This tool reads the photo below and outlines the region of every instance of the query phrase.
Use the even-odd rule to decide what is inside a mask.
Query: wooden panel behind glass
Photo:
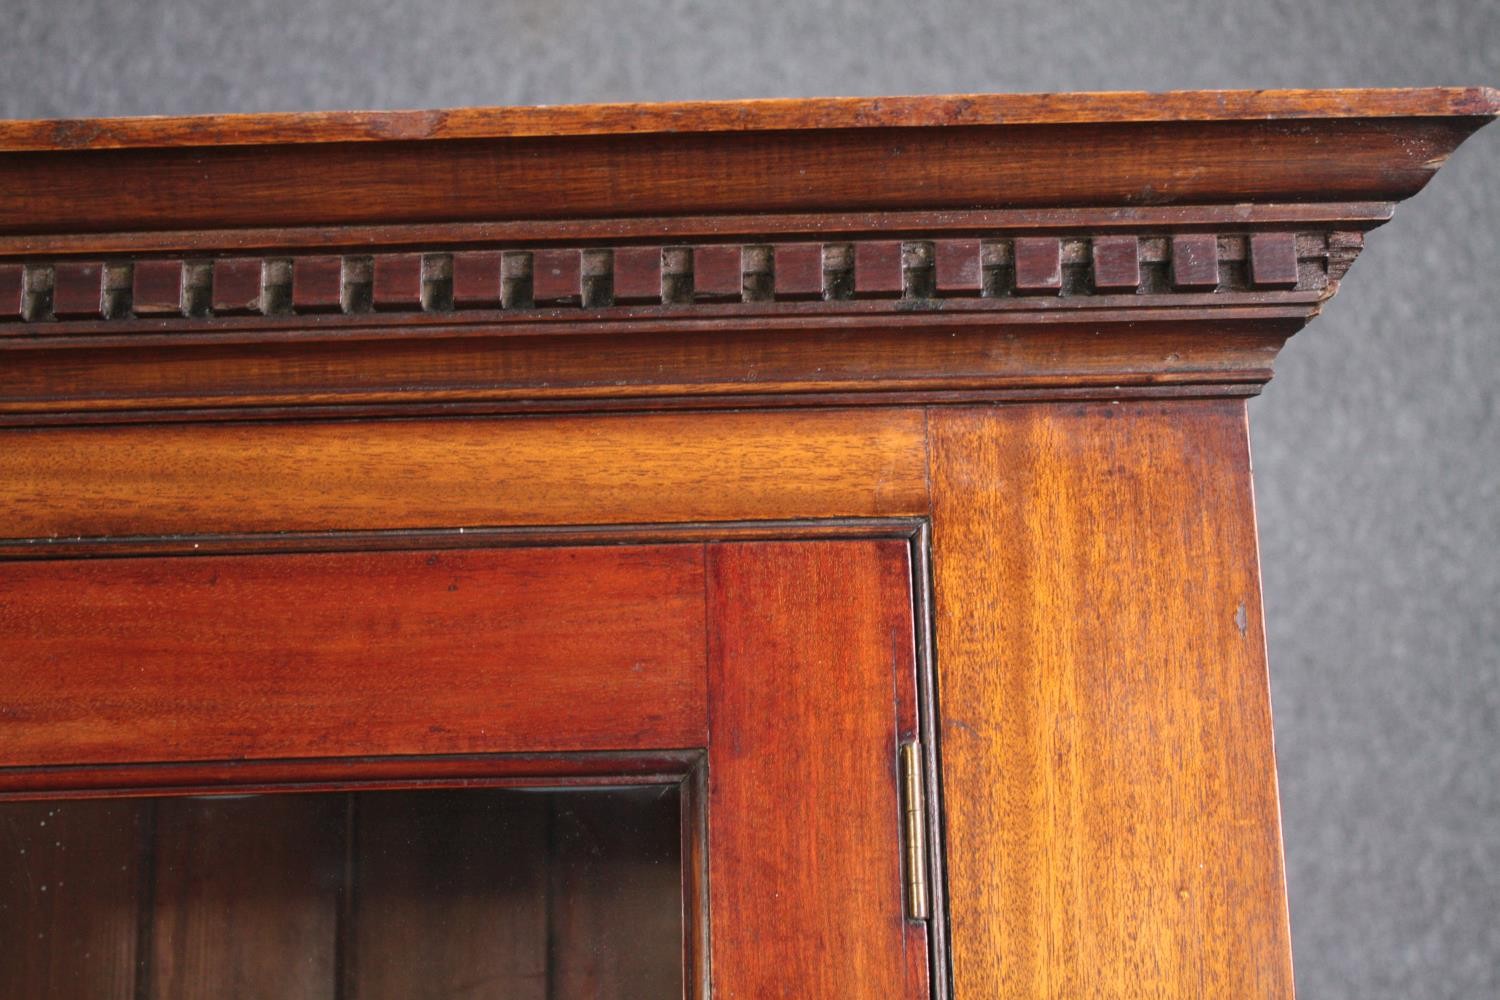
[[[280,796],[167,799],[156,803],[155,875],[149,997],[153,1000],[203,1000],[210,997],[261,998],[280,1000],[325,1000],[334,995],[338,902],[344,845],[343,796]]]
[[[136,969],[138,892],[142,873],[142,803],[125,801],[21,802],[0,805],[0,997],[17,998],[77,997],[92,1000],[133,1000]]]
[[[553,1000],[629,1000],[682,997],[683,956],[649,944],[683,938],[682,909],[665,906],[661,901],[680,897],[684,875],[680,861],[680,798],[676,787],[634,790],[627,808],[614,796],[579,794],[553,797],[550,880]]]
[[[453,997],[504,997],[508,1000],[547,1000],[547,869],[540,861],[548,854],[550,797],[437,792],[416,794],[378,793],[359,796],[356,806],[352,912],[349,941],[347,998],[362,1000],[438,1000]]]
[[[676,785],[534,791],[484,789],[0,803],[0,999],[71,1000],[542,1000],[681,997],[683,979],[681,799]]]

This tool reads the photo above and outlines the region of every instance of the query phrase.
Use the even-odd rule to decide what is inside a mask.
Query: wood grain
[[[981,245],[978,239],[944,239],[936,241],[934,248],[934,274],[935,286],[939,294],[978,294],[982,286]]]
[[[1104,206],[1143,204],[1223,204],[1238,201],[1399,201],[1421,190],[1452,151],[1494,112],[1451,117],[1246,118],[1205,123],[1186,121],[1009,124],[487,138],[453,142],[410,140],[7,153],[0,156],[0,231],[15,233],[483,221],[496,218],[496,191],[505,191],[504,215],[512,220],[721,213]],[[1088,170],[1059,169],[1064,147],[1070,162],[1088,162]]]
[[[536,252],[533,256],[532,270],[533,280],[533,300],[539,303],[553,303],[563,301],[578,301],[581,294],[581,262],[578,250],[546,250]]]
[[[214,261],[212,273],[212,308],[215,313],[230,315],[257,312],[261,309],[262,261],[255,258],[224,258]]]
[[[662,294],[661,251],[655,247],[626,247],[615,251],[613,257],[613,291],[616,301],[628,303],[659,300]]]
[[[680,919],[690,995],[709,978],[717,997],[924,997],[945,987],[941,864],[931,925],[904,919],[896,744],[939,724],[946,850],[956,1000],[1290,998],[1292,991],[1243,406],[1207,397],[1255,392],[1283,341],[1323,307],[1371,230],[1500,108],[1500,92],[1471,89],[981,96],[0,124],[0,610],[0,792],[17,797],[391,787],[677,781],[691,769],[683,815],[656,817],[689,866],[679,905],[647,909],[671,865],[638,871],[640,893],[608,890],[597,854],[629,853],[603,811],[547,823],[579,835],[545,879],[553,908],[538,924],[536,853],[519,869],[464,815],[419,816],[471,841],[404,857],[411,825],[369,826],[391,865],[368,887],[397,897],[435,878],[517,890],[524,935],[487,951],[494,908],[465,898],[461,929],[422,904],[409,935],[319,873],[359,857],[347,796],[102,804],[161,821],[156,853],[100,881],[98,912],[54,915],[0,870],[0,894],[33,908],[19,925],[0,907],[0,995],[34,996],[57,984],[114,1000],[132,963],[144,976],[128,997],[425,995],[459,988],[435,957],[446,948],[519,995],[537,994],[536,937],[550,930],[549,990],[592,997],[676,993],[661,955],[632,951],[618,928]],[[941,718],[915,696],[910,540],[748,540],[800,520],[851,533],[856,520],[930,515]],[[639,529],[667,535],[687,521],[689,543],[583,549]],[[460,534],[476,529],[500,545],[535,529],[552,548],[479,549]],[[99,938],[104,958],[67,967],[60,943]],[[155,919],[133,927],[114,902],[138,890]],[[50,854],[36,867],[73,886],[78,858]],[[385,941],[412,937],[423,957],[400,965]],[[420,538],[457,536],[453,549],[413,551]],[[56,937],[32,950],[37,913]]]
[[[23,265],[8,263],[0,265],[0,317],[7,319],[21,318],[25,299],[25,277]]]
[[[931,414],[935,591],[954,985],[958,998],[1291,998],[1292,982],[1246,433],[1242,403],[1203,402],[936,410]]]
[[[925,951],[910,961],[907,949],[924,947],[924,939],[907,937],[904,916],[896,778],[898,677],[911,684],[914,637],[907,545],[895,541],[748,543],[709,547],[710,656],[709,855],[711,973],[715,998],[920,997],[926,983],[907,980],[909,965],[925,969]]]
[[[1217,241],[1211,234],[1176,235],[1172,240],[1171,277],[1173,286],[1178,289],[1193,291],[1210,291],[1218,285],[1220,278],[1218,262]]]
[[[520,787],[590,787],[679,781],[702,761],[702,749],[614,752],[566,752],[489,755],[436,755],[393,757],[321,758],[271,761],[233,760],[210,762],[148,762],[135,764],[0,768],[0,801],[131,796],[228,793],[250,794],[292,789],[301,792],[336,791],[353,787],[362,789]]]
[[[103,264],[96,262],[68,262],[58,264],[54,269],[52,313],[59,318],[86,317],[98,316],[101,309],[103,282]]]
[[[970,235],[1019,230],[1041,230],[1059,233],[1105,228],[1156,229],[1275,225],[1296,228],[1339,220],[1350,229],[1369,230],[1389,220],[1395,207],[1391,202],[1337,202],[1319,200],[1302,203],[1269,201],[1224,205],[1111,205],[1087,207],[726,214],[622,218],[605,217],[550,220],[492,219],[480,222],[428,224],[379,223],[354,226],[247,226],[228,230],[202,229],[123,230],[0,236],[0,255],[20,261],[53,254],[113,255],[145,252],[186,254],[192,252],[292,251],[333,247],[386,251],[415,246],[530,245],[560,241],[670,240],[679,243],[739,236],[769,243],[772,238],[818,240],[830,233],[918,233]],[[500,258],[493,259],[497,287]],[[500,251],[463,251],[488,254]]]
[[[1165,259],[1167,232],[1131,235],[1075,234],[1064,240],[1048,235],[997,235],[981,241],[858,239],[815,244],[785,244],[781,271],[791,270],[790,287],[776,288],[775,246],[740,241],[689,248],[674,245],[513,249],[501,253],[502,312],[499,316],[454,317],[454,257],[469,270],[476,252],[438,245],[429,253],[274,254],[262,258],[263,322],[220,323],[206,286],[207,262],[140,257],[110,262],[101,296],[77,295],[78,307],[58,309],[68,289],[55,293],[52,315],[36,304],[28,325],[0,327],[0,344],[12,348],[16,337],[44,338],[49,345],[77,346],[127,332],[147,332],[181,341],[201,341],[206,330],[235,342],[279,328],[298,331],[302,340],[406,320],[471,325],[478,319],[509,327],[542,321],[557,327],[579,317],[610,324],[653,317],[739,319],[746,327],[793,314],[824,318],[848,312],[847,301],[903,299],[906,309],[962,306],[1005,313],[1011,294],[1060,293],[1088,307],[1087,297],[1112,286],[1108,255],[1093,254],[1093,286],[1081,279],[1090,271],[1090,243],[1124,251],[1124,261],[1142,257],[1154,263]],[[1222,298],[1272,287],[1316,291],[1326,287],[1330,242],[1350,221],[1329,205],[1330,218],[1311,231],[1255,231],[1241,222],[1223,229],[1173,237],[1192,242],[1173,250],[1216,272],[1219,262],[1255,262],[1245,238],[1272,241],[1283,264],[1292,263],[1288,280],[1262,281],[1236,270],[1224,275]],[[25,265],[27,285],[41,287],[71,267],[98,267],[32,258]],[[823,262],[830,273],[828,305],[780,309],[771,303],[805,299]],[[175,280],[203,300],[170,323],[161,320],[179,310],[179,288],[170,288],[173,267],[182,272]],[[968,286],[942,274],[968,243]],[[1253,294],[1233,299],[1240,306],[1296,300]],[[169,308],[152,298],[151,284],[168,285]],[[743,296],[746,271],[759,276],[751,295]],[[1153,294],[1192,290],[1190,280],[1183,289],[1153,286]],[[371,306],[403,316],[370,318]],[[998,266],[988,281],[980,282],[983,265]],[[1017,264],[1013,275],[998,272],[1001,261]],[[1073,280],[1061,288],[1063,257]],[[463,290],[464,308],[473,308],[472,289]],[[320,313],[339,313],[343,321],[315,319]],[[141,308],[125,292],[133,281]],[[290,297],[285,293],[287,263],[291,268]],[[667,283],[651,271],[664,264]]]
[[[152,962],[145,995],[153,1000],[201,1000],[205,997],[273,997],[279,1000],[327,1000],[335,991],[339,883],[344,871],[344,807],[341,797],[265,796],[240,799],[164,799],[157,803],[153,901]]]
[[[1101,292],[1134,293],[1141,282],[1139,255],[1139,241],[1133,238],[1116,236],[1095,238],[1091,246],[1095,289]]]
[[[0,758],[12,766],[186,760],[701,747],[706,739],[702,554],[699,545],[657,546],[65,561],[7,565],[0,577],[0,634],[7,636],[0,674],[8,723],[0,729]]]
[[[896,297],[900,295],[903,287],[902,262],[902,246],[899,241],[878,240],[874,241],[862,241],[855,245],[854,280],[855,294],[863,295]]]
[[[1275,118],[1305,119],[1428,116],[1492,116],[1500,112],[1500,91],[1482,86],[1402,89],[1250,90],[943,95],[607,104],[402,111],[357,111],[196,116],[0,121],[0,151],[251,144],[370,142],[566,135],[972,125],[1119,122],[1218,121]]]
[[[148,419],[235,419],[246,414],[282,419],[302,415],[391,416],[481,403],[501,412],[572,412],[801,405],[902,404],[921,392],[923,401],[981,400],[1061,389],[1114,398],[1120,386],[1171,393],[1180,387],[1243,393],[1268,380],[1279,347],[1313,315],[1327,292],[1264,292],[1283,301],[1225,302],[1204,294],[1184,303],[1140,295],[1127,313],[1054,296],[972,301],[986,312],[976,316],[956,302],[930,314],[895,307],[882,316],[859,308],[880,302],[852,302],[848,314],[824,317],[789,314],[759,319],[656,317],[612,323],[601,317],[580,336],[580,324],[540,323],[525,329],[423,330],[415,319],[372,339],[336,337],[314,343],[251,333],[247,343],[149,343],[150,333],[127,330],[121,343],[59,349],[32,341],[0,346],[0,418],[13,422],[47,419],[94,423]],[[776,308],[826,305],[822,303],[775,303]],[[987,305],[1000,302],[1017,307],[989,311]]]
[[[413,253],[378,255],[373,262],[372,287],[372,304],[375,309],[384,311],[415,310],[420,308],[422,285],[422,255]],[[458,280],[455,274],[454,281],[456,300]]]
[[[1294,235],[1283,232],[1256,233],[1250,237],[1249,272],[1252,283],[1257,287],[1272,288],[1295,288],[1299,278],[1297,254]]]
[[[340,257],[329,255],[300,257],[295,260],[292,273],[292,304],[298,312],[338,312],[340,307],[340,296],[342,285],[342,262]]]
[[[182,294],[183,262],[179,260],[162,260],[155,259],[136,262],[132,270],[132,285],[131,308],[136,315],[179,315],[183,305]]]
[[[8,432],[0,449],[0,530],[11,537],[565,524],[592,524],[917,514],[927,509],[923,417],[919,410],[833,411],[497,420],[144,427]],[[0,570],[0,587],[13,578],[9,568]]]
[[[130,801],[96,802],[41,801],[0,805],[0,996],[38,1000],[135,1000],[138,930],[137,894],[148,871],[142,863],[142,805]]]
[[[502,254],[498,251],[469,251],[454,254],[452,261],[452,295],[455,308],[497,308],[502,304],[501,285]]]
[[[734,245],[710,245],[696,247],[693,252],[694,293],[696,297],[726,300],[738,300],[742,293],[743,280],[741,247]]]
[[[351,891],[342,1000],[445,1000],[456,997],[550,1000],[548,902],[550,796],[477,791],[364,794],[356,797]]]
[[[694,878],[683,871],[681,848],[681,800],[674,785],[609,793],[586,792],[551,796],[552,835],[548,866],[550,877],[550,1000],[635,1000],[639,998],[673,999],[684,996],[684,884]]]
[[[1018,295],[1056,295],[1060,293],[1062,282],[1061,241],[1050,237],[1029,237],[1015,240],[1014,248],[1015,287]]]

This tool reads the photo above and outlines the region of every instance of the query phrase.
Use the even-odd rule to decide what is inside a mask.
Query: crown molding
[[[101,123],[91,139],[77,128],[46,147],[43,126],[0,125],[0,423],[32,423],[432,412],[521,412],[631,408],[820,405],[1254,393],[1271,375],[1276,350],[1324,307],[1372,230],[1429,177],[1462,138],[1500,109],[1494,91],[1467,90],[1247,94],[821,101],[678,107],[456,112],[425,139],[410,117],[362,115]]]

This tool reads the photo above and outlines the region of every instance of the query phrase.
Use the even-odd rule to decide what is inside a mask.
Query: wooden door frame
[[[635,534],[699,547],[710,575],[753,564],[764,580],[775,581],[803,556],[835,546],[857,560],[862,553],[878,552],[884,588],[872,604],[869,593],[840,589],[847,576],[823,574],[824,591],[794,586],[795,599],[775,607],[795,651],[817,656],[820,649],[802,647],[840,621],[853,629],[883,621],[897,695],[889,741],[888,828],[874,840],[885,844],[889,879],[884,903],[867,887],[847,889],[849,871],[828,841],[804,845],[816,854],[785,860],[784,869],[801,872],[804,891],[788,896],[756,876],[752,838],[762,835],[770,809],[797,809],[806,774],[795,775],[803,753],[755,755],[754,775],[735,782],[723,776],[746,766],[710,728],[702,747],[415,755],[366,753],[337,757],[48,763],[0,768],[0,800],[124,797],[257,792],[308,792],[457,787],[516,787],[678,783],[683,797],[684,941],[688,997],[706,998],[715,969],[714,996],[760,996],[789,972],[787,962],[765,962],[767,940],[780,941],[784,958],[802,954],[804,975],[831,974],[840,962],[815,948],[797,913],[818,915],[824,932],[878,911],[900,922],[900,965],[906,998],[925,998],[946,981],[941,846],[935,794],[927,818],[933,918],[919,921],[906,919],[895,751],[902,741],[918,740],[928,787],[936,790],[935,746],[920,735],[933,730],[932,682],[924,621],[925,528],[918,522],[885,520],[722,527],[714,532],[670,527]],[[756,623],[769,609],[759,587],[728,587],[705,578],[705,601],[717,601],[717,617],[703,619],[711,695],[721,707],[708,713],[726,723],[730,712],[776,699],[795,712],[801,674],[782,674],[777,684],[754,686],[760,672],[734,667],[768,638]],[[835,761],[849,734],[797,730],[780,717],[774,742],[803,749],[818,761]],[[562,538],[508,535],[502,538],[464,538],[462,549],[483,553],[520,547],[557,549]],[[76,567],[108,577],[117,560],[42,560],[25,563],[29,575]],[[728,921],[712,932],[716,883],[722,920],[732,891],[739,913],[768,919],[756,936]],[[220,543],[198,567],[267,549]],[[398,551],[423,551],[435,539],[420,532],[386,539]],[[127,564],[148,564],[168,578],[178,567],[160,548],[151,558],[127,557]],[[297,546],[305,554],[347,552],[348,540],[324,539]],[[717,808],[710,803],[734,788],[763,790],[763,796],[731,795]],[[203,552],[198,543],[178,539],[169,544],[176,552]],[[817,727],[838,716],[814,713],[803,718]],[[723,847],[738,844],[740,861],[725,862]],[[775,837],[763,840],[766,852],[788,849]],[[852,979],[841,976],[826,992],[850,988]],[[761,979],[739,988],[724,976]],[[803,820],[820,812],[800,802]],[[844,643],[820,651],[837,657]]]

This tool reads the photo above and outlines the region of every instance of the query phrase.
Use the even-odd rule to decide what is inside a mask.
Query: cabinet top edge
[[[372,142],[394,142],[553,137],[982,126],[1141,124],[1427,118],[1493,118],[1500,114],[1500,89],[1485,87],[1440,87],[1432,88],[1251,90],[944,95],[596,104],[388,111],[341,111],[0,121],[0,153]]]

